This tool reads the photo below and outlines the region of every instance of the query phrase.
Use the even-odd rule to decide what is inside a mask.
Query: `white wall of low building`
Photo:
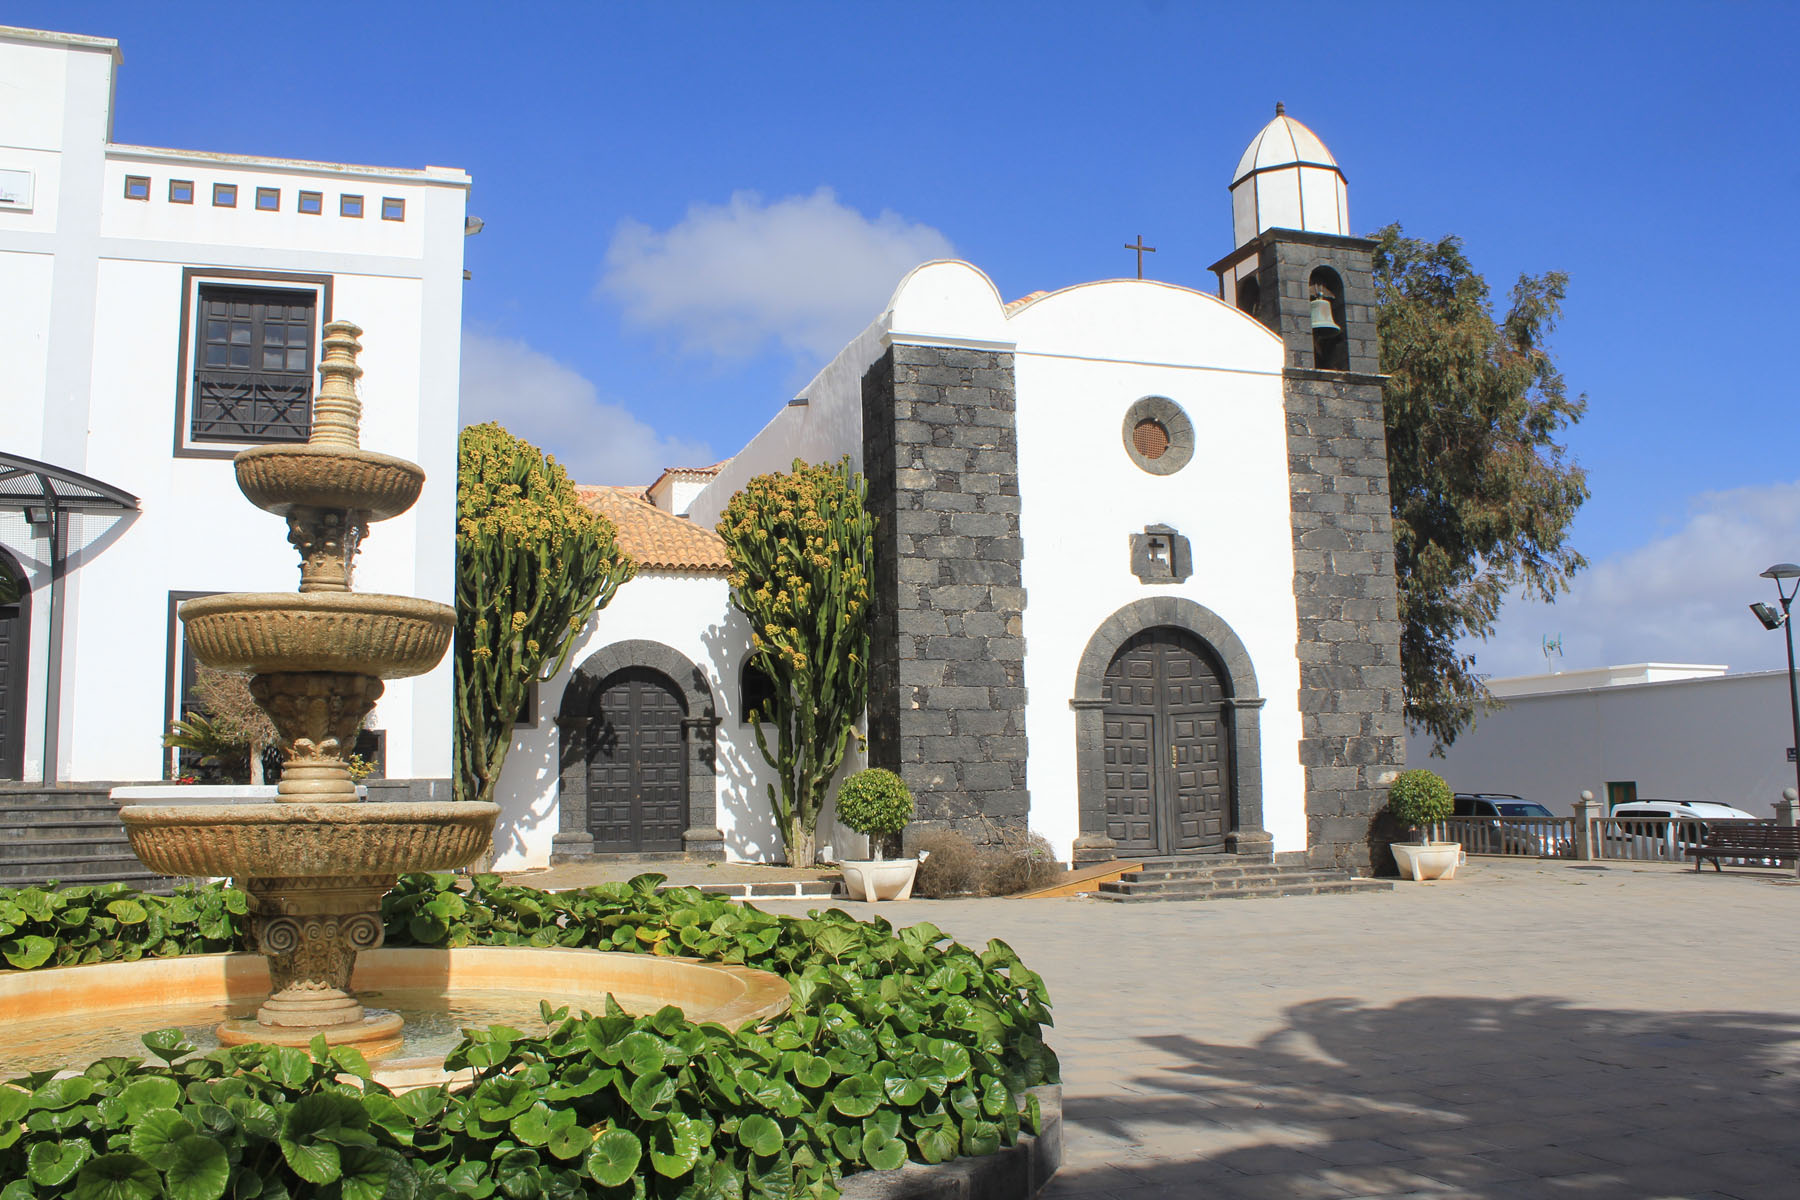
[[[621,587],[610,604],[583,628],[566,668],[540,687],[537,723],[516,729],[496,799],[503,809],[496,831],[496,868],[506,871],[547,866],[560,820],[557,716],[571,677],[590,656],[608,646],[634,640],[656,641],[682,654],[706,673],[719,721],[716,732],[717,816],[728,857],[735,861],[778,862],[784,855],[766,792],[774,773],[763,759],[741,710],[740,671],[751,647],[748,623],[730,604],[728,583],[721,576],[645,571]],[[819,825],[819,845],[861,848],[861,838],[838,827],[828,812]],[[847,757],[846,771],[863,765],[859,752]]]
[[[407,170],[279,160],[108,144],[115,49],[109,41],[0,32],[0,76],[21,98],[0,108],[0,169],[31,170],[35,185],[31,211],[0,211],[0,334],[0,426],[5,450],[100,479],[139,497],[140,511],[127,517],[83,516],[72,519],[65,593],[56,775],[63,780],[150,780],[163,774],[160,739],[171,703],[168,597],[182,591],[289,591],[297,585],[297,558],[281,520],[255,509],[239,494],[228,459],[183,456],[178,416],[192,372],[193,321],[183,328],[184,271],[260,273],[252,285],[276,287],[299,276],[329,278],[332,316],[364,326],[363,446],[418,461],[428,474],[424,494],[410,513],[374,527],[358,563],[357,588],[451,602],[464,219],[469,178],[454,168]],[[375,723],[387,731],[387,774],[444,778],[451,773],[451,671],[448,663],[421,679],[390,682]],[[49,547],[17,518],[0,517],[0,539],[32,573],[32,642],[25,778],[42,778],[49,648]],[[235,208],[212,204],[215,182],[238,187]],[[278,211],[256,209],[257,187],[279,188]],[[339,214],[343,194],[364,196],[361,219]],[[170,180],[193,183],[193,203],[171,202]],[[149,178],[148,199],[127,197],[127,176]],[[301,190],[321,193],[320,214],[298,211]],[[404,220],[382,220],[382,201],[403,200]],[[314,362],[326,313],[320,303],[315,318]]]
[[[1431,758],[1432,738],[1419,732],[1408,735],[1407,762],[1442,774],[1455,790],[1510,793],[1541,802],[1558,814],[1568,814],[1583,789],[1604,802],[1607,782],[1634,782],[1639,798],[1718,801],[1766,818],[1783,788],[1796,786],[1794,765],[1785,759],[1793,737],[1786,671],[1769,671],[1511,696],[1502,706],[1481,716],[1438,758]]]

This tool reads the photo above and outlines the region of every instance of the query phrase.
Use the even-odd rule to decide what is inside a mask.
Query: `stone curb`
[[[1022,1133],[1015,1145],[988,1156],[962,1157],[936,1165],[909,1163],[895,1170],[862,1172],[845,1178],[840,1184],[843,1200],[1031,1200],[1060,1167],[1062,1123],[1061,1085],[1045,1085],[1031,1090],[1039,1099],[1042,1133],[1036,1136]]]
[[[720,895],[739,900],[755,899],[829,898],[837,894],[837,882],[830,880],[798,880],[776,882],[713,883],[696,885],[664,884],[659,891],[682,886],[699,886],[704,893]]]

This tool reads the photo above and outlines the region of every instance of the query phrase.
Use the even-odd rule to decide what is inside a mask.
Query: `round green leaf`
[[[808,1054],[796,1055],[793,1070],[793,1076],[796,1082],[807,1087],[822,1087],[831,1079],[831,1067],[825,1058]]]
[[[752,1114],[743,1118],[738,1127],[737,1137],[741,1144],[755,1154],[766,1156],[774,1155],[781,1149],[784,1139],[779,1125],[773,1120],[761,1114]]]
[[[150,1076],[135,1080],[120,1092],[118,1098],[123,1105],[129,1120],[134,1122],[153,1109],[174,1109],[181,1101],[181,1089],[173,1080],[160,1076]]]
[[[867,1116],[879,1106],[882,1098],[882,1090],[875,1080],[865,1074],[841,1079],[828,1095],[832,1107],[845,1116],[859,1118]]]
[[[173,1160],[164,1170],[168,1200],[217,1200],[224,1192],[230,1176],[230,1165],[224,1147],[216,1140],[196,1135],[184,1138],[173,1146]],[[345,1193],[346,1200],[380,1200],[379,1193],[374,1197],[352,1197],[346,1184]]]
[[[863,1160],[872,1168],[879,1170],[893,1170],[904,1164],[907,1157],[905,1143],[877,1127],[864,1131],[861,1148]]]
[[[663,1043],[655,1036],[646,1032],[639,1031],[626,1036],[617,1046],[618,1064],[635,1077],[661,1072],[665,1062]]]
[[[926,1094],[926,1085],[920,1080],[902,1076],[894,1076],[883,1081],[883,1089],[887,1098],[891,1103],[904,1107],[912,1106],[920,1102]]]
[[[92,1148],[86,1141],[70,1140],[59,1144],[42,1142],[32,1145],[29,1153],[27,1174],[33,1182],[47,1186],[58,1186],[69,1180],[92,1154]]]
[[[133,1154],[113,1153],[94,1158],[82,1168],[70,1193],[71,1200],[153,1200],[161,1192],[157,1169]]]
[[[921,1155],[927,1163],[941,1163],[957,1156],[960,1140],[957,1133],[951,1126],[939,1124],[918,1131],[917,1140]]]
[[[566,1160],[575,1158],[587,1151],[594,1139],[593,1133],[586,1127],[574,1122],[564,1127],[553,1131],[546,1146],[547,1151],[556,1158]]]
[[[341,1186],[343,1200],[382,1200],[388,1189],[394,1166],[392,1155],[379,1150],[347,1146],[341,1152]],[[211,1198],[191,1198],[176,1196],[171,1192],[170,1200],[211,1200]]]
[[[144,1114],[131,1129],[129,1141],[131,1151],[159,1169],[166,1170],[174,1158],[175,1147],[178,1142],[195,1134],[194,1126],[172,1108],[160,1108]]]
[[[134,925],[144,923],[148,918],[148,912],[140,902],[129,899],[114,900],[107,905],[107,911],[123,925]]]
[[[642,1076],[633,1083],[627,1094],[627,1100],[636,1114],[645,1120],[652,1120],[663,1112],[676,1095],[676,1086],[674,1080],[660,1073]]]
[[[584,1168],[590,1177],[603,1186],[612,1187],[622,1186],[635,1175],[642,1156],[642,1146],[638,1138],[627,1129],[610,1128],[596,1136],[585,1157]]]
[[[37,935],[28,935],[0,944],[5,959],[14,969],[29,970],[42,966],[56,950],[56,942],[49,938]]]

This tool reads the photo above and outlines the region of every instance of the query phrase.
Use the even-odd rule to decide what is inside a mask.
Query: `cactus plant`
[[[873,523],[865,508],[866,484],[845,459],[834,465],[808,465],[796,459],[791,472],[759,475],[732,497],[717,527],[731,558],[730,586],[733,604],[749,618],[754,646],[747,664],[761,669],[772,683],[770,696],[749,714],[759,752],[777,773],[767,792],[791,865],[811,865],[816,855],[816,826],[833,776],[841,764],[867,699]]]
[[[456,750],[455,799],[491,801],[511,740],[512,729],[533,680],[553,675],[565,666],[580,630],[635,573],[635,564],[619,549],[613,524],[582,506],[563,468],[543,452],[492,422],[463,429],[459,443],[455,664]]]

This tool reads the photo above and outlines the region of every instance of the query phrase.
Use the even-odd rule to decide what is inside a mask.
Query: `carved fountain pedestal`
[[[474,803],[368,803],[360,801],[345,761],[361,725],[390,679],[420,675],[436,667],[451,642],[455,613],[445,605],[404,596],[358,595],[351,590],[354,560],[370,523],[402,514],[415,502],[425,478],[417,464],[360,449],[356,325],[327,323],[311,439],[305,445],[260,447],[240,453],[234,461],[240,489],[257,506],[288,519],[289,540],[302,555],[299,592],[214,595],[188,601],[179,610],[193,655],[210,667],[251,675],[251,693],[279,734],[284,770],[275,803],[126,807],[119,811],[137,855],[152,870],[171,876],[230,876],[251,895],[250,937],[269,962],[272,991],[254,1018],[228,1021],[219,1027],[220,1041],[307,1045],[316,1034],[378,1054],[398,1046],[402,1022],[396,1014],[366,1011],[349,989],[356,954],[383,944],[380,900],[402,873],[465,867],[488,846],[499,807]]]

